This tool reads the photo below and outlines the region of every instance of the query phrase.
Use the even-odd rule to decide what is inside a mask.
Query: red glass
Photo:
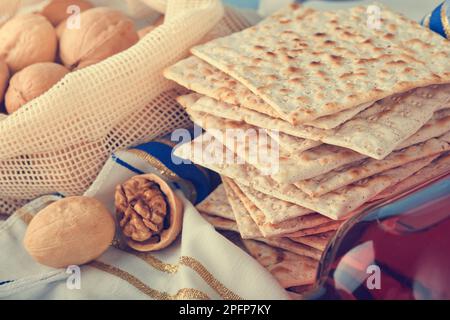
[[[353,218],[342,227],[323,255],[318,274],[318,288],[310,298],[317,299],[450,299],[450,175],[427,187],[392,203],[375,208]]]

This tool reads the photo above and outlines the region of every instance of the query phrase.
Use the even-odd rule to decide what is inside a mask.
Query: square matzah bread
[[[231,196],[236,196],[244,206],[248,215],[252,218],[253,222],[259,229],[264,238],[268,238],[279,237],[287,234],[291,234],[303,229],[306,229],[320,226],[331,221],[331,220],[318,214],[312,214],[283,221],[283,222],[275,224],[268,223],[265,218],[264,213],[257,207],[249,199],[244,193],[245,191],[231,179],[224,177],[224,184],[233,191],[227,194]],[[268,201],[270,201],[268,196]]]
[[[178,62],[164,71],[165,77],[176,82],[181,85],[200,94],[205,95],[220,101],[259,112],[274,118],[278,118],[283,119],[283,117],[264,101],[243,85],[223,72],[195,56],[192,56]],[[304,124],[318,128],[325,129],[332,129],[350,119],[363,110],[370,106],[372,103],[365,104],[330,115],[318,118]]]
[[[223,184],[221,184],[205,199],[200,203],[195,206],[201,213],[205,213],[211,215],[217,216],[223,218],[233,220],[235,219],[232,209],[228,201],[225,190]]]
[[[329,231],[324,233],[314,235],[298,237],[291,237],[290,239],[296,242],[297,242],[310,246],[319,250],[324,251],[330,240],[334,235],[336,233],[333,231]]]
[[[284,201],[280,199],[272,197],[268,195],[255,190],[241,184],[238,188],[242,189],[245,194],[249,199],[253,203],[259,208],[264,215],[265,221],[274,224],[278,223],[294,218],[309,215],[310,217],[313,212],[310,210],[289,202]]]
[[[351,185],[342,188],[319,197],[311,197],[303,192],[293,184],[280,184],[268,176],[261,176],[256,168],[247,164],[211,161],[210,160],[215,158],[214,153],[221,149],[221,153],[226,153],[224,146],[217,141],[210,137],[205,139],[203,135],[195,139],[191,142],[183,145],[175,149],[174,154],[179,157],[193,161],[193,162],[206,167],[223,175],[231,178],[244,185],[248,186],[268,195],[296,204],[322,214],[332,219],[338,220],[343,218],[385,189],[393,185],[398,183],[413,174],[432,161],[434,157],[429,157],[409,163],[401,167],[392,169],[368,178]]]
[[[272,153],[277,151],[273,150],[267,152],[271,157],[260,159],[260,157],[254,157],[247,151],[248,147],[248,143],[242,146],[236,139],[231,139],[224,142],[223,133],[227,129],[248,129],[248,125],[244,123],[217,117],[204,113],[199,113],[194,111],[190,111],[191,119],[197,124],[205,129],[229,149],[239,154],[242,158],[262,172],[270,174],[272,178],[281,183],[294,183],[303,180],[313,178],[356,161],[365,159],[365,156],[353,151],[343,148],[325,144],[303,151],[286,155],[281,148],[279,152],[278,164],[275,168]],[[413,144],[422,142],[424,138],[432,138],[450,130],[450,123],[447,118],[448,108],[437,112],[429,122],[424,126],[414,135],[401,144],[407,147]],[[375,166],[378,166],[376,159]],[[276,173],[272,171],[276,169]]]
[[[230,231],[239,232],[239,230],[236,223],[235,219],[233,216],[233,220],[222,218],[217,216],[211,215],[204,213],[200,213],[205,220],[206,220],[218,230],[223,230]]]
[[[347,148],[376,159],[384,158],[405,140],[414,134],[433,116],[434,112],[448,106],[450,98],[450,85],[443,85],[416,89],[411,91],[386,98],[379,101],[347,122],[334,129],[325,130],[303,125],[294,126],[284,121],[272,118],[260,113],[250,110],[236,107],[204,96],[200,98],[186,110],[192,116],[192,110],[232,120],[245,122],[252,125],[271,130],[277,130],[298,137],[322,142]]]
[[[450,130],[450,108],[446,108],[435,112],[431,120],[430,120],[424,125],[412,136],[397,146],[394,150],[399,150],[409,146],[423,142],[435,137],[438,137]],[[281,149],[291,154],[307,150],[313,147],[315,147],[321,144],[321,142],[300,138],[280,132],[274,136],[274,130],[267,130],[267,134],[279,143]],[[445,104],[443,107],[447,107]]]
[[[342,221],[333,221],[314,228],[306,229],[298,231],[290,235],[288,235],[288,238],[292,238],[303,237],[314,235],[317,235],[332,231],[336,231],[344,222]]]
[[[286,116],[294,123],[302,123],[360,105],[419,87],[450,82],[450,47],[447,40],[419,24],[389,10],[381,6],[382,23],[380,29],[370,28],[367,23],[367,7],[361,6],[347,10],[327,11],[316,11],[297,5],[292,5],[278,12],[259,24],[242,31],[193,48],[192,53],[235,78],[272,106],[277,112]]]
[[[314,283],[316,275],[316,271],[318,266],[318,262],[310,258],[290,253],[283,250],[277,249],[257,241],[249,240],[244,240],[244,245],[250,254],[265,268],[275,277],[282,287],[287,288],[294,286],[305,285]]]
[[[290,135],[278,131],[276,135],[275,132],[271,130],[266,130],[267,134],[273,138],[279,145],[280,149],[289,154],[293,154],[308,150],[314,147],[316,147],[322,144],[321,142],[317,141],[300,138]]]
[[[320,196],[327,193],[376,174],[405,164],[419,159],[450,150],[450,146],[447,142],[436,139],[431,139],[426,142],[406,148],[402,150],[391,153],[389,156],[382,160],[367,159],[350,164],[333,170],[325,174],[306,180],[299,181],[294,184],[310,196]]]
[[[294,239],[279,237],[281,238],[274,238],[270,239],[260,238],[254,238],[254,239],[268,244],[274,247],[280,248],[288,251],[294,253],[304,256],[310,257],[317,260],[320,259],[321,254],[320,249],[317,248],[319,244],[311,241],[304,241],[310,244],[302,243],[302,241],[298,241],[297,237],[293,238]],[[202,214],[202,217],[210,223],[214,228],[218,230],[222,230],[231,231],[239,233],[238,227],[235,221],[214,216],[206,214]]]
[[[450,154],[446,154],[436,159],[431,163],[411,176],[397,184],[385,190],[376,197],[376,199],[383,199],[388,197],[392,197],[403,193],[424,183],[426,183],[450,173]]]
[[[299,254],[311,257],[316,259],[320,259],[320,253],[315,249],[308,246],[298,244],[287,238],[280,237],[268,239],[264,238],[258,227],[251,217],[249,213],[236,193],[234,187],[233,183],[231,180],[224,177],[223,182],[232,207],[237,210],[236,215],[240,218],[236,220],[239,231],[243,239],[256,239],[277,247]]]
[[[240,235],[244,239],[253,239],[262,237],[262,234],[256,224],[248,213],[245,207],[241,201],[236,195],[232,189],[228,184],[226,179],[222,179],[228,200],[232,208]]]
[[[191,111],[190,115],[193,122],[202,127],[211,135],[236,153],[250,164],[266,174],[270,174],[277,181],[287,183],[311,178],[327,172],[346,164],[366,158],[365,156],[351,150],[330,145],[323,144],[313,148],[293,154],[285,154],[281,149],[278,155],[278,164],[276,169],[274,165],[272,157],[261,159],[258,157],[254,157],[247,151],[248,147],[248,143],[244,143],[244,146],[241,145],[235,146],[237,140],[229,140],[223,139],[223,134],[217,130],[224,132],[228,129],[246,129],[246,124],[244,123],[217,117],[202,113]],[[267,153],[270,155],[277,150],[269,149]],[[243,150],[243,152],[236,152],[239,150]]]
[[[235,187],[239,189],[235,192],[240,198],[242,202],[253,219],[260,229],[264,237],[272,237],[295,233],[297,231],[320,226],[332,221],[332,220],[322,215],[315,213],[295,217],[276,223],[270,223],[266,218],[267,211],[265,212],[261,211],[269,208],[266,206],[257,206],[248,196],[250,190],[252,189],[239,183],[235,183]],[[268,195],[265,196],[265,201],[270,202],[275,198]]]

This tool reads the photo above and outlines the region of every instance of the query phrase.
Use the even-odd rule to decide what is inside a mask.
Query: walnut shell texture
[[[0,59],[4,59],[8,65],[12,74],[32,64],[40,62],[53,62],[56,56],[57,42],[56,32],[51,23],[43,16],[36,14],[26,14],[16,16],[4,24],[0,29]]]
[[[47,18],[55,27],[68,18],[70,14],[67,11],[69,7],[73,5],[78,7],[81,12],[86,11],[94,6],[88,1],[82,0],[52,0],[42,9],[41,14]]]
[[[5,100],[6,110],[10,114],[16,111],[25,104],[49,90],[54,85],[70,71],[63,66],[55,63],[47,62],[45,63],[38,63],[27,67],[17,73],[11,78],[9,87],[6,94]]]
[[[4,102],[3,101],[5,92],[8,85],[9,78],[10,74],[9,73],[9,69],[5,61],[4,60],[0,60],[0,103]]]
[[[154,174],[144,174],[132,178],[122,184],[117,186],[115,196],[116,216],[124,238],[128,246],[138,251],[153,251],[162,249],[170,245],[176,238],[180,232],[182,226],[183,206],[182,202],[166,182],[161,178]]]
[[[64,64],[70,69],[79,69],[99,62],[107,58],[127,49],[135,44],[139,39],[134,27],[133,21],[120,12],[109,8],[101,7],[97,7],[84,12],[80,14],[81,24],[79,29],[71,29],[65,28],[61,34],[60,43],[60,57]]]
[[[68,197],[51,204],[39,212],[33,219],[27,228],[23,243],[26,250],[36,261],[44,265],[56,268],[66,267],[70,265],[81,265],[89,262],[97,258],[108,248],[112,241],[115,233],[115,223],[112,215],[101,202],[93,198],[85,197]]]

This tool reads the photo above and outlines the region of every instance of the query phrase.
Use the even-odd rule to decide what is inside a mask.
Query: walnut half
[[[159,250],[171,244],[175,239],[181,230],[182,218],[182,203],[165,181],[158,176],[153,174],[147,174],[134,177],[116,187],[115,198],[116,213],[119,225],[128,245],[132,248],[139,251],[148,251]]]

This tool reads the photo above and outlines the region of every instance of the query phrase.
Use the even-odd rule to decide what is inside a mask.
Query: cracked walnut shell
[[[176,238],[180,232],[182,225],[183,207],[182,202],[166,182],[161,178],[154,174],[146,174],[137,176],[116,187],[115,198],[116,214],[122,234],[128,246],[138,251],[145,252],[159,250],[169,246]]]

